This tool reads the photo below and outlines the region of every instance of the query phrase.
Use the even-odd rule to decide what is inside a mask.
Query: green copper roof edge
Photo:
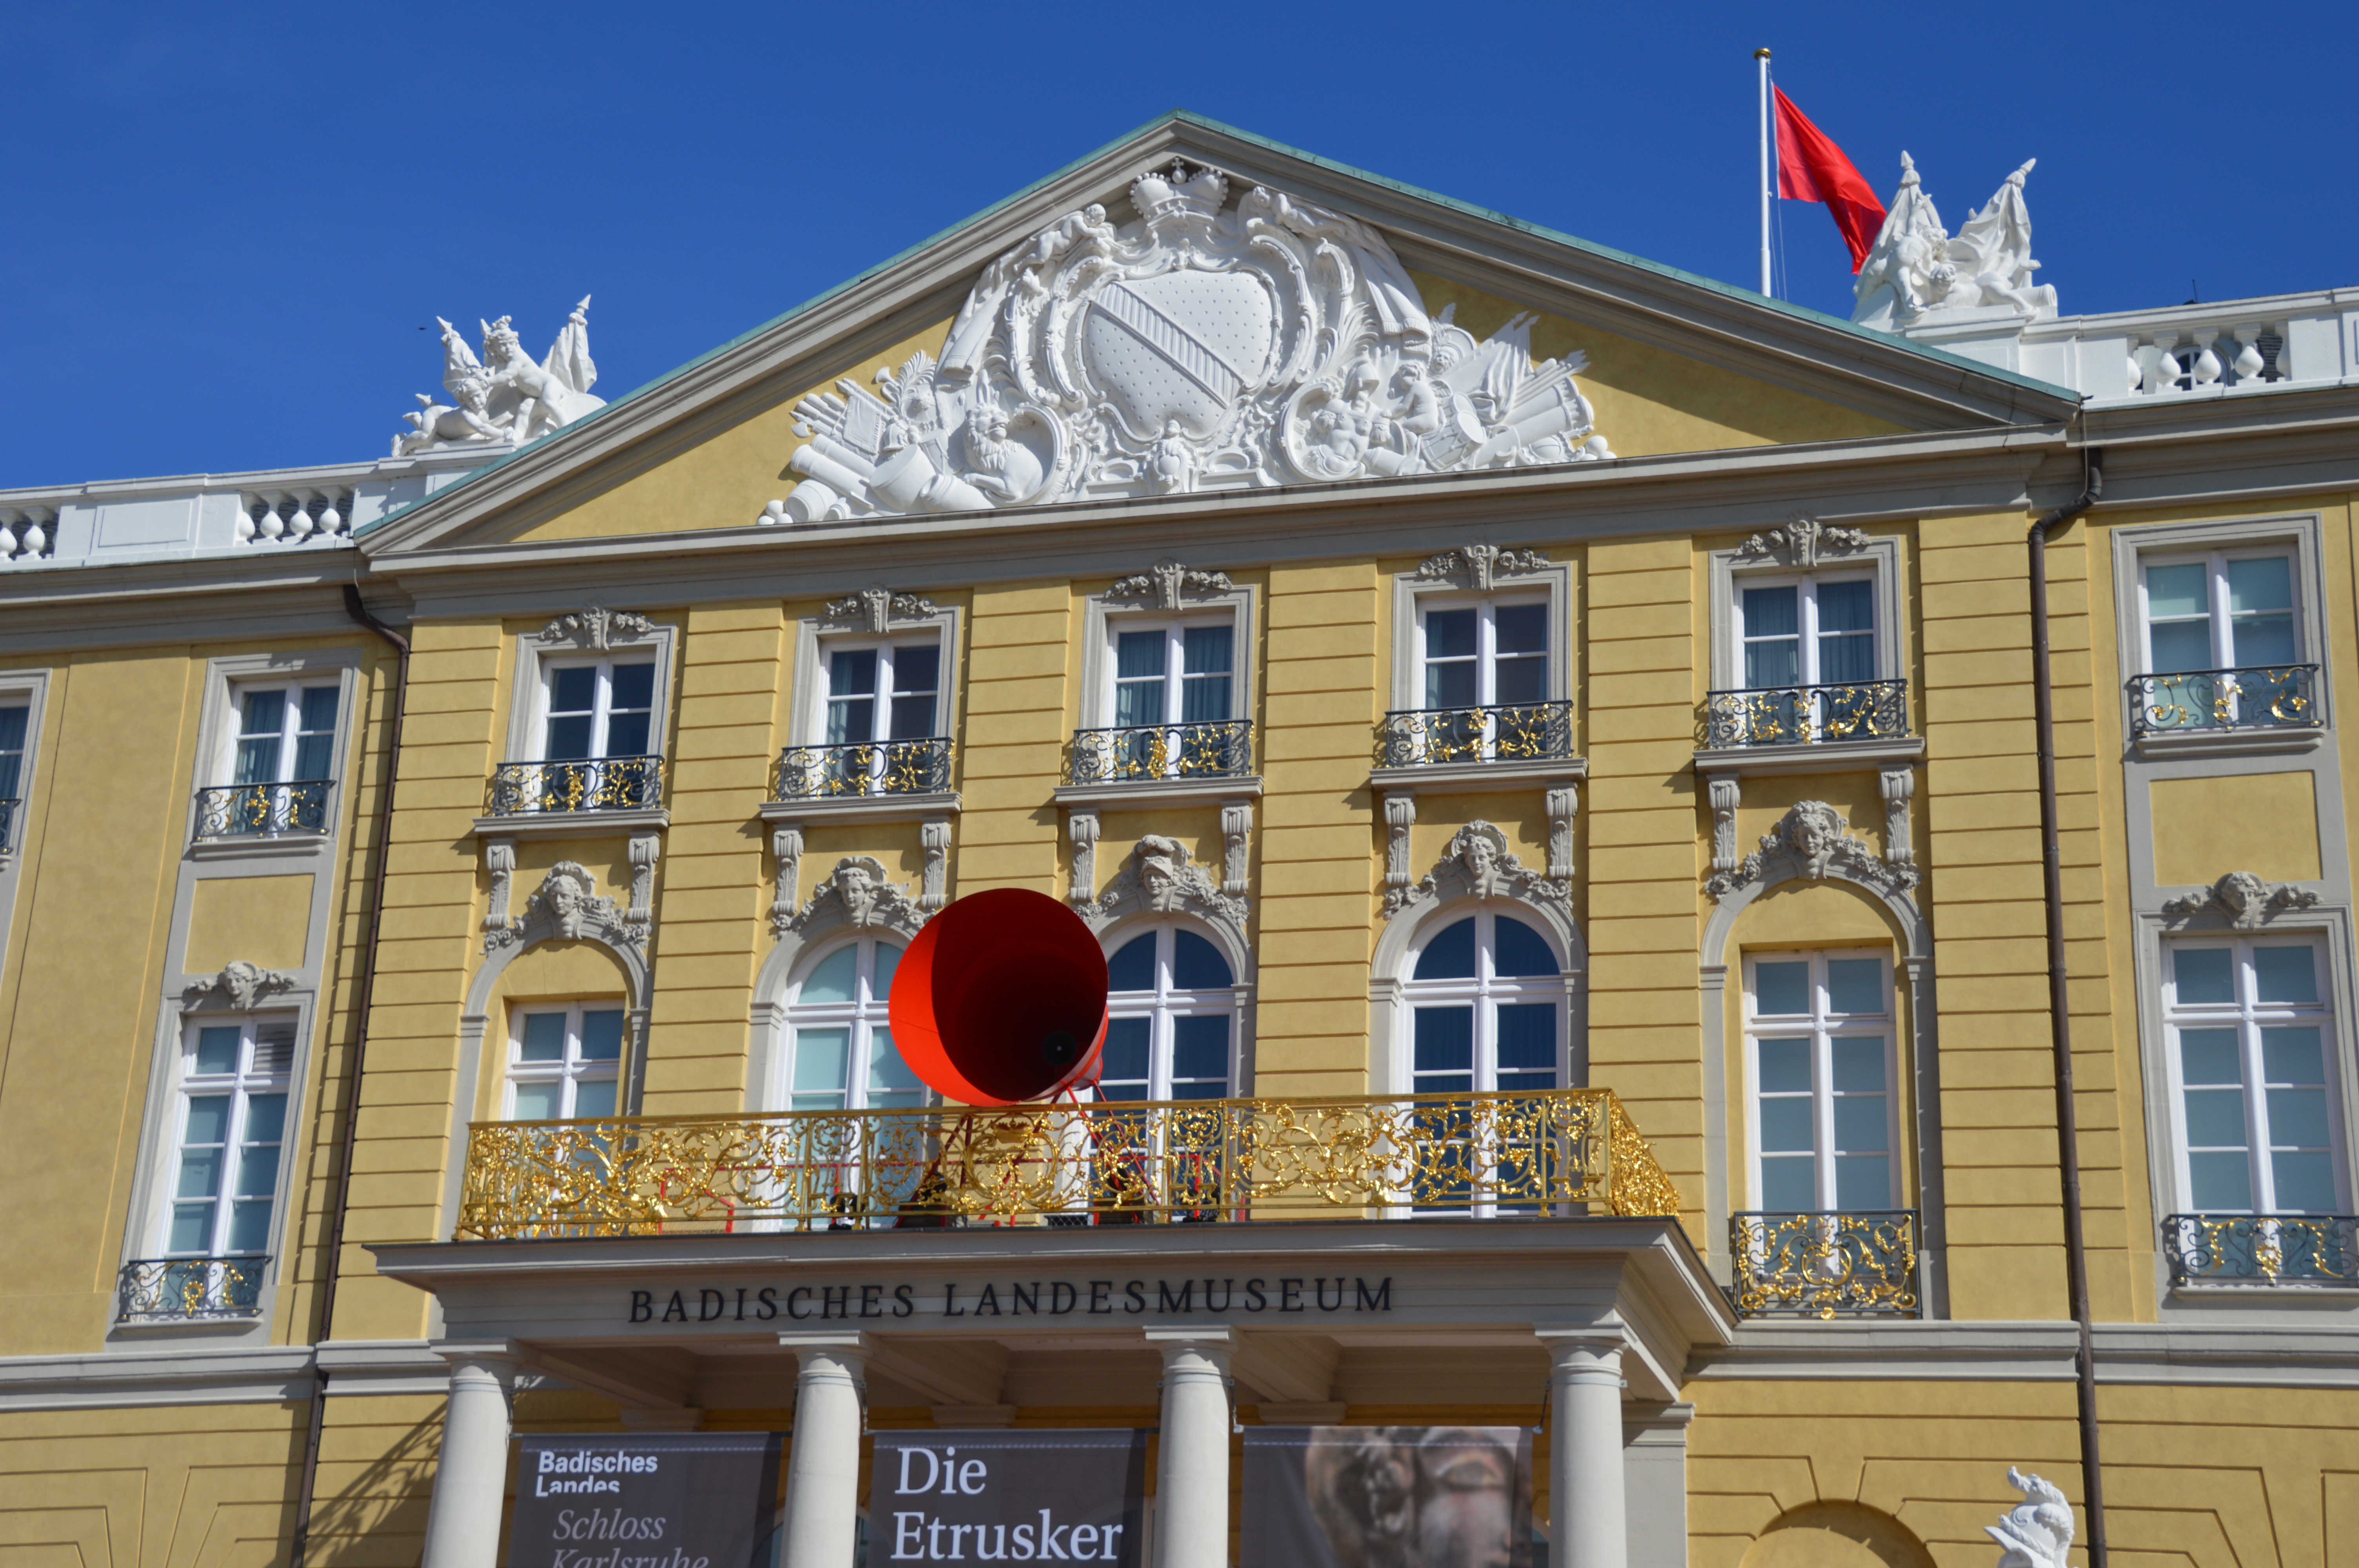
[[[1741,287],[1691,273],[1328,158],[1182,109],[1175,109],[1087,153],[1003,198],[609,402],[584,418],[549,433],[468,472],[455,482],[353,529],[355,539],[374,533],[428,501],[439,501],[562,436],[593,426],[622,407],[971,228],[1104,156],[1176,123],[1200,127],[1371,185],[1745,303],[1765,306],[1799,320],[1834,329],[1935,362],[2077,403],[2078,392]]]

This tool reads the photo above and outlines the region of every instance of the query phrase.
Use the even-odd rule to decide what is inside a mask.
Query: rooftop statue
[[[1447,310],[1433,318],[1384,237],[1362,222],[1258,186],[1235,194],[1223,173],[1176,162],[1134,181],[1125,222],[1100,204],[1067,215],[983,268],[937,359],[922,351],[865,388],[847,380],[799,404],[792,468],[803,480],[763,521],[800,523],[1595,460],[1612,457],[1572,377],[1586,364],[1581,353],[1534,362],[1531,314],[1516,315],[1479,343]]]
[[[445,357],[444,387],[453,402],[440,405],[427,395],[416,395],[421,409],[403,416],[411,431],[394,438],[393,456],[484,444],[521,444],[558,429],[604,406],[603,400],[589,395],[597,374],[587,342],[586,311],[591,298],[585,296],[573,310],[545,359],[537,364],[525,353],[508,316],[482,324],[484,356],[481,362],[451,322],[438,318]]]
[[[2034,158],[2011,174],[1992,199],[1952,238],[1946,232],[1930,197],[1924,193],[1912,157],[1902,153],[1903,178],[1876,241],[1858,275],[1854,322],[1892,332],[1960,318],[1965,310],[2009,312],[2034,319],[2054,319],[2058,311],[2055,288],[2031,282],[2040,264],[2031,257],[2031,226],[2023,192]]]

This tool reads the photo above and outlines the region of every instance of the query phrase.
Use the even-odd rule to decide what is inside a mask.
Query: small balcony
[[[1734,1271],[1734,1304],[1741,1317],[1803,1316],[1916,1317],[1921,1314],[1918,1290],[1918,1214],[1913,1210],[1838,1212],[1741,1212],[1731,1216],[1731,1250]]]
[[[2314,729],[2321,723],[2316,698],[2317,664],[2140,675],[2129,681],[2131,730],[2134,740],[2147,741],[2158,737]]]
[[[16,827],[22,810],[22,800],[16,798],[0,797],[0,858],[13,853],[16,848]]]
[[[1716,691],[1707,694],[1701,741],[1707,752],[1751,748],[1839,745],[1865,741],[1907,740],[1909,736],[1905,678],[1792,687]]]
[[[936,795],[951,788],[951,741],[946,737],[826,745],[788,747],[782,751],[773,769],[771,797],[774,801],[791,802]]]
[[[1117,784],[1166,784],[1186,781],[1243,778],[1250,774],[1252,764],[1252,721],[1230,720],[1076,730],[1067,753],[1063,784],[1068,786]]]
[[[664,795],[664,759],[658,755],[555,761],[503,762],[486,785],[485,814],[494,817],[551,816],[607,812],[643,812],[661,808]]]
[[[1376,731],[1375,763],[1379,770],[1488,763],[1536,762],[1572,758],[1572,701],[1565,700],[1530,704],[1389,711]]]
[[[200,841],[279,838],[297,835],[322,835],[330,831],[329,810],[334,781],[318,780],[206,787],[197,792],[195,838]],[[5,835],[0,835],[0,847],[5,847]]]
[[[262,1315],[261,1289],[270,1260],[267,1255],[243,1255],[212,1258],[144,1260],[125,1263],[119,1273],[117,1323],[213,1322],[258,1319]]]
[[[977,1225],[1074,1227],[1210,1221],[1555,1215],[1675,1216],[1678,1195],[1647,1144],[1611,1091],[1593,1088],[1389,1097],[1099,1103],[983,1109],[952,1107],[570,1121],[476,1123],[471,1130],[458,1236],[488,1239],[814,1230],[929,1229]]]
[[[2162,1246],[2169,1262],[2171,1286],[2216,1285],[2234,1287],[2317,1286],[2359,1287],[2359,1217],[2321,1215],[2180,1215],[2168,1216],[2161,1224]]]

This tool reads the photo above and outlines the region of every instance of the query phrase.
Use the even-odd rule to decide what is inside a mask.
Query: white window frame
[[[1252,719],[1257,707],[1255,665],[1256,589],[1252,584],[1237,584],[1225,590],[1186,589],[1177,610],[1127,599],[1113,600],[1104,591],[1087,596],[1083,601],[1082,665],[1079,696],[1079,730],[1109,729],[1115,724],[1116,633],[1154,624],[1184,625],[1227,624],[1233,630],[1229,723]],[[1177,724],[1177,676],[1167,673],[1166,711]],[[1177,648],[1171,669],[1178,669]]]
[[[1436,912],[1419,928],[1401,961],[1397,1010],[1397,1093],[1417,1094],[1416,1012],[1420,1006],[1470,1004],[1474,1011],[1473,1046],[1471,1067],[1474,1093],[1497,1092],[1497,1004],[1546,1001],[1556,1009],[1555,1076],[1559,1088],[1573,1083],[1571,1047],[1572,1006],[1563,980],[1565,959],[1559,939],[1540,915],[1510,903],[1475,903],[1451,905]],[[1496,919],[1503,915],[1516,921],[1540,936],[1559,968],[1548,976],[1503,978],[1495,976]],[[1418,979],[1416,969],[1434,940],[1469,917],[1475,920],[1476,976],[1462,979]]]
[[[2167,1087],[2167,1114],[2174,1199],[2169,1213],[2279,1215],[2353,1212],[2353,1181],[2343,1102],[2349,1070],[2349,1049],[2335,1007],[2337,989],[2332,946],[2324,934],[2308,930],[2249,933],[2230,930],[2184,933],[2166,937],[2161,944],[2159,1012]],[[2330,1162],[2335,1180],[2334,1207],[2327,1211],[2294,1210],[2277,1204],[2260,1031],[2273,1023],[2318,1026],[2323,1053],[2321,1094],[2327,1108]],[[2235,1029],[2245,1109],[2248,1178],[2255,1206],[2250,1210],[2199,1208],[2193,1195],[2180,1031],[2188,1026]],[[2317,1004],[2264,1005],[2254,999],[2252,952],[2258,946],[2310,947],[2321,1000]],[[2177,1000],[2176,954],[2180,948],[2229,948],[2238,992],[2234,1003],[2182,1006]]]
[[[854,1112],[869,1109],[868,1056],[876,1031],[889,1029],[888,998],[874,995],[876,946],[884,942],[906,952],[910,939],[897,932],[870,931],[845,940],[832,940],[800,958],[778,1009],[784,1049],[779,1053],[781,1070],[773,1102],[779,1109],[795,1110],[796,1074],[805,1028],[845,1029],[847,1037],[842,1106],[802,1108]],[[801,1000],[803,989],[819,968],[842,951],[856,946],[854,1000],[843,1002],[811,1002]],[[920,1090],[918,1104],[930,1104],[934,1098],[929,1090]]]
[[[1238,1097],[1243,1067],[1244,1010],[1241,995],[1243,986],[1234,958],[1215,934],[1191,922],[1163,920],[1125,925],[1103,942],[1109,962],[1134,941],[1150,936],[1156,941],[1155,987],[1149,991],[1110,991],[1108,1000],[1109,1020],[1143,1017],[1150,1021],[1146,1100],[1159,1102],[1172,1098],[1173,1060],[1178,1018],[1220,1016],[1229,1020],[1223,1098]],[[1231,969],[1232,984],[1225,988],[1180,989],[1174,983],[1177,934],[1183,930],[1207,943]]]
[[[2307,659],[2312,639],[2304,613],[2301,553],[2293,540],[2278,540],[2192,550],[2155,548],[2139,552],[2136,582],[2136,622],[2141,658],[2136,675],[2157,674],[2147,573],[2155,567],[2200,564],[2206,568],[2206,616],[2212,670],[2258,666],[2243,660],[2234,650],[2234,618],[2229,604],[2226,567],[2233,561],[2274,558],[2288,559],[2291,582],[2290,609],[2295,650],[2291,664],[2321,661]]]
[[[933,641],[940,648],[937,674],[935,721],[931,738],[956,738],[961,716],[958,622],[961,612],[954,607],[938,607],[923,616],[891,613],[882,634],[865,626],[847,625],[823,615],[808,615],[799,620],[787,736],[788,745],[815,747],[826,745],[831,657],[834,651],[891,644],[903,647]]]
[[[1858,576],[1874,581],[1875,665],[1877,680],[1899,679],[1908,667],[1901,593],[1903,578],[1899,539],[1888,535],[1870,535],[1855,547],[1838,551],[1821,542],[1820,559],[1805,568],[1771,552],[1748,554],[1743,546],[1710,551],[1707,559],[1709,576],[1708,610],[1712,632],[1710,690],[1729,691],[1745,690],[1739,611],[1742,588],[1774,585],[1809,576],[1829,580]],[[1804,667],[1815,668],[1815,648],[1811,650]]]
[[[512,676],[507,741],[501,762],[538,762],[548,761],[544,754],[549,686],[548,671],[560,665],[596,661],[632,660],[652,652],[654,662],[648,755],[669,758],[669,723],[677,646],[677,628],[659,622],[637,635],[612,634],[605,649],[594,649],[569,642],[543,643],[538,632],[519,634]]]
[[[502,1085],[501,1120],[516,1120],[516,1090],[520,1084],[560,1083],[560,1115],[549,1120],[576,1119],[578,1088],[584,1082],[613,1083],[615,1092],[615,1116],[625,1115],[624,1090],[628,1078],[633,1043],[630,1009],[626,998],[585,998],[566,1001],[533,1000],[510,1003],[507,1053]],[[564,1057],[554,1063],[525,1062],[522,1057],[526,1019],[532,1016],[563,1015],[566,1020],[566,1043]],[[611,1062],[589,1059],[581,1055],[584,1013],[612,1011],[622,1017],[619,1054]]]
[[[1758,1043],[1764,1037],[1810,1036],[1811,1044],[1814,1213],[1856,1213],[1902,1209],[1908,1186],[1894,967],[1891,952],[1873,947],[1749,951],[1744,955],[1744,1058],[1747,1167],[1752,1212],[1763,1211],[1767,1203],[1761,1143],[1762,1096]],[[1888,1181],[1886,1201],[1863,1208],[1843,1209],[1837,1201],[1837,1157],[1843,1152],[1835,1143],[1834,1106],[1839,1096],[1832,1084],[1832,1043],[1838,1037],[1859,1038],[1878,1035],[1884,1046],[1886,1150]],[[1880,963],[1883,1012],[1836,1014],[1830,1011],[1826,964],[1829,959],[1875,958]],[[1808,1015],[1764,1015],[1759,1011],[1756,970],[1760,962],[1809,962],[1813,1011]]]
[[[1536,701],[1545,703],[1562,699],[1557,682],[1560,631],[1546,588],[1510,588],[1485,594],[1461,592],[1420,596],[1415,606],[1415,636],[1416,708],[1420,711],[1448,711],[1425,707],[1429,661],[1428,622],[1432,613],[1472,609],[1476,611],[1477,641],[1473,662],[1476,672],[1476,699],[1467,706],[1486,708],[1496,705],[1496,611],[1507,607],[1542,606],[1549,642],[1540,659],[1544,670],[1542,694]]]
[[[1182,719],[1185,676],[1184,665],[1185,631],[1208,627],[1234,628],[1233,614],[1190,614],[1167,617],[1114,618],[1104,628],[1103,711],[1109,716],[1109,725],[1119,709],[1119,638],[1124,635],[1153,631],[1162,633],[1166,645],[1166,669],[1161,678],[1162,693],[1161,714],[1153,723],[1167,728],[1191,721]],[[1215,719],[1194,720],[1202,723],[1225,723],[1235,719],[1238,704],[1234,648],[1232,643],[1231,669],[1224,674],[1229,685],[1228,712]]]
[[[934,723],[925,735],[901,738],[904,744],[946,737],[948,665],[937,634],[920,631],[911,634],[828,637],[820,642],[817,669],[813,672],[816,688],[802,744],[818,747],[834,744],[828,740],[832,713],[838,697],[832,688],[834,658],[837,654],[872,650],[878,654],[876,688],[871,696],[877,706],[871,743],[880,748],[896,743],[889,738],[896,654],[911,648],[931,647],[937,650],[937,673],[933,692]]]
[[[232,655],[210,660],[205,697],[192,763],[186,841],[193,858],[208,860],[323,853],[335,842],[349,795],[347,786],[360,720],[362,649],[349,647],[308,651],[300,654]],[[235,775],[236,744],[243,728],[243,697],[246,691],[266,687],[299,688],[332,684],[338,687],[337,718],[332,748],[322,830],[196,837],[201,821],[200,790],[230,786]],[[329,898],[332,891],[323,884],[319,897]],[[292,760],[282,752],[282,768]]]
[[[2310,684],[2311,719],[2306,725],[2190,729],[2139,735],[2132,741],[2139,753],[2157,757],[2183,752],[2310,752],[2332,725],[2332,662],[2318,645],[2332,623],[2324,606],[2321,521],[2316,513],[2230,521],[2136,525],[2111,529],[2122,733],[2131,738],[2131,710],[2137,695],[2134,677],[2153,674],[2144,567],[2215,554],[2227,557],[2289,552],[2293,558],[2293,596],[2297,661],[2319,665]],[[2131,791],[2133,856],[2147,842],[2140,833],[2145,791]]]
[[[0,671],[0,706],[22,708],[27,712],[24,746],[20,754],[15,806],[5,832],[0,834],[0,969],[5,968],[15,892],[16,874],[28,834],[30,814],[39,773],[41,731],[49,676],[47,669]]]
[[[204,1259],[260,1255],[277,1260],[286,1225],[290,1171],[299,1143],[299,1105],[295,1093],[303,1043],[300,1016],[293,1011],[274,1010],[261,1012],[190,1011],[181,1021],[178,1052],[171,1069],[171,1087],[151,1217],[146,1230],[153,1248],[138,1254],[148,1258]],[[195,1098],[226,1094],[232,1101],[215,1212],[205,1248],[201,1250],[173,1250],[169,1244],[185,1142],[190,1102]],[[225,1245],[238,1195],[233,1189],[238,1178],[252,1097],[260,1093],[286,1096],[270,1202],[267,1240],[258,1254],[230,1251]],[[231,1073],[201,1075],[194,1071],[195,1051],[201,1031],[226,1027],[239,1030],[237,1068]],[[279,1071],[262,1072],[255,1060],[261,1028],[284,1028],[290,1037],[287,1062]]]
[[[1733,584],[1730,630],[1736,688],[1750,690],[1788,690],[1827,684],[1820,668],[1818,589],[1822,587],[1861,581],[1875,586],[1877,575],[1872,567],[1846,567],[1829,570],[1746,574]],[[1791,586],[1798,589],[1799,680],[1790,687],[1753,687],[1744,683],[1747,633],[1743,600],[1746,591]],[[1875,662],[1866,682],[1894,678],[1883,662],[1886,651],[1880,621],[1884,607],[1873,591],[1870,598],[1879,622],[1872,631]]]
[[[277,784],[308,782],[337,783],[332,777],[321,781],[299,780],[293,776],[293,764],[299,740],[311,732],[299,729],[303,693],[310,689],[327,688],[338,691],[337,713],[331,734],[331,767],[334,757],[334,739],[346,727],[345,695],[334,670],[316,677],[236,681],[232,687],[231,722],[225,726],[214,784],[234,784],[241,746],[249,737],[244,730],[245,703],[249,697],[275,690],[287,697],[277,738],[278,762],[271,778],[252,783]]]
[[[664,703],[655,685],[662,676],[661,661],[638,649],[624,649],[599,654],[545,654],[538,664],[538,683],[531,726],[532,753],[526,760],[534,762],[625,760],[610,754],[608,730],[613,712],[612,682],[614,669],[622,665],[649,665],[653,666],[648,713],[650,750],[625,756],[662,756],[664,736],[655,726]],[[548,726],[552,716],[555,678],[560,670],[591,667],[597,672],[592,712],[592,739],[584,759],[552,759],[548,756]]]

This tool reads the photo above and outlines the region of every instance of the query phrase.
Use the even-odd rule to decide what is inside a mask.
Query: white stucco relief
[[[2024,1501],[2012,1509],[1998,1525],[1985,1527],[1986,1532],[1999,1544],[2002,1553],[1995,1568],[2068,1568],[2070,1549],[2076,1532],[2076,1520],[2071,1505],[2060,1490],[2038,1476],[2009,1468],[2007,1482],[2024,1495]]]
[[[586,319],[590,297],[582,297],[541,362],[536,363],[526,354],[509,317],[482,324],[483,358],[479,361],[452,323],[438,319],[445,357],[443,385],[452,403],[440,403],[428,395],[416,395],[420,409],[402,416],[411,429],[393,438],[393,457],[464,447],[520,444],[560,428],[604,406],[604,400],[589,395],[597,373],[589,351]]]
[[[1142,176],[1129,189],[1135,220],[1119,223],[1099,204],[1068,215],[985,267],[958,316],[939,362],[921,351],[866,389],[848,380],[799,403],[791,466],[803,481],[758,521],[792,524],[1602,460],[1613,456],[1573,379],[1584,357],[1533,362],[1527,313],[1479,343],[1445,311],[1433,318],[1386,240],[1367,224],[1257,185],[1238,190],[1218,171],[1177,164]]]

